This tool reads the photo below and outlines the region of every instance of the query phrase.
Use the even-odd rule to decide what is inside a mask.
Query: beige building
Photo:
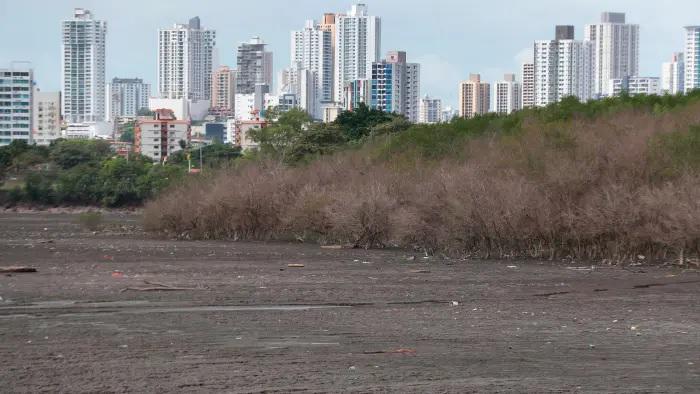
[[[232,117],[235,112],[235,88],[236,84],[235,77],[235,70],[227,66],[222,66],[212,73],[211,108],[218,113],[225,113]]]
[[[535,106],[535,70],[534,63],[524,63],[522,66],[521,78],[522,84],[522,91],[521,104],[523,108],[527,108]]]
[[[135,136],[134,151],[158,161],[163,161],[170,155],[181,150],[180,141],[190,142],[191,138],[191,126],[189,120],[176,120],[173,110],[165,109],[157,109],[152,119],[144,118],[139,119],[134,131]]]
[[[460,83],[459,96],[459,117],[471,118],[477,115],[487,114],[490,108],[490,83],[482,82],[479,74],[470,74],[469,80]]]
[[[39,145],[49,145],[52,141],[61,137],[61,118],[60,113],[61,107],[60,92],[42,92],[37,89],[34,93],[33,110],[33,114],[32,141]]]
[[[337,37],[336,28],[336,14],[332,13],[325,13],[321,22],[318,26],[319,30],[331,32],[331,59],[333,59],[333,66],[332,75],[335,76],[335,61],[334,63],[336,48],[336,35]],[[332,89],[331,87],[331,98],[334,97],[334,85],[331,80]]]

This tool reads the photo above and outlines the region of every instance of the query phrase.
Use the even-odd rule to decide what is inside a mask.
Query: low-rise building
[[[189,143],[191,138],[191,125],[189,120],[178,120],[172,110],[166,109],[156,109],[152,119],[144,117],[139,119],[134,130],[135,137],[134,144],[134,151],[155,160],[162,161],[172,154],[182,149],[180,141],[184,141],[185,145]]]
[[[609,84],[611,91],[609,92],[609,96],[620,96],[624,92],[631,96],[643,94],[646,95],[656,95],[660,94],[660,84],[661,86],[660,78],[656,77],[628,77],[615,79],[611,79]]]

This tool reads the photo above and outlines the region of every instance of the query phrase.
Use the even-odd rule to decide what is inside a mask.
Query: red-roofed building
[[[189,120],[177,120],[172,110],[168,109],[156,109],[152,119],[144,117],[140,117],[134,130],[134,151],[158,161],[162,161],[170,155],[182,149],[179,141],[184,141],[189,144],[191,137],[191,125]]]

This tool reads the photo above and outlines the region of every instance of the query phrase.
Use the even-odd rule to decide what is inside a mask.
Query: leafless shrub
[[[700,253],[700,175],[692,171],[666,178],[658,176],[660,163],[653,160],[654,138],[700,122],[698,104],[687,108],[660,115],[630,111],[593,119],[546,123],[526,120],[519,135],[488,135],[465,143],[463,156],[427,161],[388,160],[378,156],[372,146],[326,156],[302,167],[285,167],[271,162],[255,163],[221,173],[209,179],[197,180],[166,192],[145,208],[147,229],[200,238],[257,239],[296,239],[326,242],[351,243],[359,247],[399,246],[458,255],[466,253],[487,258],[513,257],[635,260],[639,254],[651,259]]]

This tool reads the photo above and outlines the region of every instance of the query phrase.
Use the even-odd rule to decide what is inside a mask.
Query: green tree
[[[351,111],[345,111],[340,114],[334,122],[337,125],[343,130],[348,140],[352,141],[360,139],[370,134],[372,128],[382,123],[388,122],[392,120],[392,115],[381,110],[371,109],[362,102],[359,107]]]
[[[120,141],[133,143],[134,141],[134,133],[135,121],[131,121],[126,123],[122,126],[120,137]]]
[[[94,161],[101,161],[112,155],[110,145],[107,141],[97,140],[62,140],[54,145],[51,149],[50,156],[51,160],[63,169],[67,169],[83,163]]]
[[[251,138],[259,144],[259,148],[262,153],[274,156],[284,160],[287,150],[302,133],[305,127],[308,127],[312,120],[310,116],[305,111],[294,108],[289,111],[279,114],[276,121],[264,128],[254,129],[250,131]]]

